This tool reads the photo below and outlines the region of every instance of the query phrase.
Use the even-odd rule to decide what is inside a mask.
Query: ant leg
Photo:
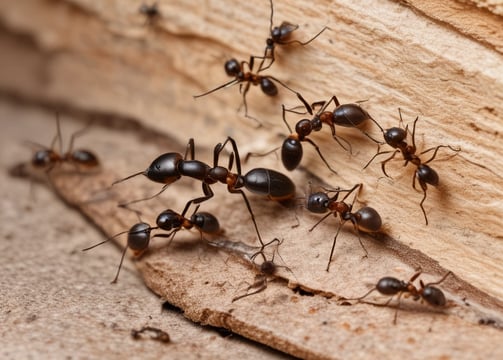
[[[411,283],[415,281],[422,273],[422,269],[420,269],[416,271],[409,280],[409,283]]]
[[[453,151],[456,152],[458,152],[462,149],[458,148],[455,148],[449,145],[438,145],[440,146],[433,147],[423,151],[419,154],[421,155],[434,150],[434,152],[431,158],[425,162],[421,163],[424,164],[426,164],[430,162],[435,159],[436,156],[439,149],[442,148],[448,148]]]
[[[245,297],[247,297],[258,293],[266,289],[267,287],[267,279],[264,275],[260,275],[259,274],[260,278],[256,280],[253,284],[248,287],[245,294],[236,297],[232,299],[232,302],[234,302]],[[258,286],[257,290],[254,291],[250,293],[248,293],[249,290]]]
[[[365,253],[364,258],[368,258],[368,252],[363,244],[363,243],[360,236],[360,232],[358,228],[356,223],[352,220],[353,226],[360,244]]]
[[[348,151],[352,156],[352,147],[348,140],[340,136],[335,135],[335,130],[334,128],[333,139],[346,151]],[[348,147],[344,146],[341,142],[340,140],[347,144]]]
[[[145,175],[146,173],[146,171],[144,170],[139,172],[138,172],[124,178],[114,181],[111,185],[111,187],[117,184],[130,179],[139,175]]]
[[[261,251],[263,250],[265,246],[260,234],[256,220],[250,204],[247,198],[245,193],[241,190],[240,189],[236,189],[228,188],[229,193],[240,193],[242,196],[244,200],[254,225],[257,236],[261,245]],[[265,256],[262,252],[262,255],[264,259],[264,261],[266,260]]]
[[[287,127],[290,133],[292,133],[292,130],[286,119],[286,111],[287,111],[283,103],[282,105],[282,117],[283,121]]]
[[[427,196],[427,185],[420,180],[419,181],[424,195],[420,203],[420,206],[424,216],[426,225],[428,225],[428,220],[426,212],[423,206],[423,204]]]
[[[326,30],[331,28],[327,27],[326,25],[325,27],[310,39],[308,41],[304,42],[302,42],[298,40],[294,40],[278,43],[282,45],[293,44],[298,44],[302,46],[308,45],[310,43],[314,40]],[[298,27],[299,26],[295,27],[298,28]]]
[[[426,284],[426,286],[435,285],[437,285],[443,282],[448,276],[453,274],[452,271],[448,271],[441,279],[435,282],[430,283]]]
[[[315,227],[316,227],[322,222],[329,216],[333,214],[333,212],[329,212],[325,215],[312,226],[309,230],[309,232],[313,231]]]
[[[396,306],[394,317],[393,324],[396,325],[398,311],[400,307],[400,300],[403,293],[404,292],[400,292],[398,295],[397,300],[397,308]]]
[[[351,206],[351,208],[354,204],[359,194],[360,190],[362,186],[362,184],[360,183],[355,185],[354,184],[353,188],[352,188],[348,190],[347,189],[347,193],[343,198],[341,201],[344,202],[345,199],[348,198],[351,193],[357,188],[359,188],[357,193],[356,193],[352,203]],[[339,192],[344,191],[346,191],[346,190],[339,190]]]
[[[275,81],[293,93],[297,95],[299,94],[299,93],[288,86],[283,82],[276,78],[272,76],[266,76],[270,79]]]
[[[239,79],[234,79],[230,81],[214,88],[201,94],[197,95],[193,95],[193,97],[194,99],[205,96],[223,88],[225,88],[233,85],[239,83]]]
[[[329,259],[327,264],[326,271],[329,272],[329,268],[332,260],[332,258],[334,251],[336,243],[336,240],[339,233],[341,229],[344,222],[341,222],[337,231],[334,237],[334,238],[331,250]]]
[[[190,152],[190,159],[188,160],[194,160],[195,158],[195,143],[193,138],[190,138],[188,143],[186,147],[186,151],[184,156],[184,160],[187,160],[187,156]]]
[[[128,246],[126,246],[123,251],[120,262],[118,268],[115,278],[111,281],[111,284],[116,284],[118,280],[119,275],[123,262],[124,258],[128,248]]]
[[[56,113],[56,118],[57,132],[51,144],[51,149],[54,149],[54,146],[56,142],[57,140],[59,144],[59,151],[62,156],[63,154],[63,149],[62,136],[61,132],[60,121],[59,112]]]
[[[88,131],[90,126],[91,126],[91,122],[89,122],[85,127],[75,132],[71,135],[69,144],[67,152],[69,154],[72,152],[75,139],[83,134]]]
[[[235,141],[232,137],[228,136],[224,143],[219,144],[215,147],[214,154],[214,167],[217,167],[219,158],[221,152],[228,142],[230,142],[233,150],[231,154],[232,159],[235,155],[237,174],[241,176],[241,164],[238,147]],[[229,166],[229,171],[231,170],[231,166],[232,164],[231,159],[230,157]]]
[[[380,152],[380,146],[378,143],[378,148],[377,152],[367,163],[363,168],[364,169],[366,169],[373,161],[376,157],[380,155],[389,153],[393,151],[394,150]]]
[[[417,116],[413,123],[412,140],[412,144],[414,148],[416,147],[415,140],[415,136],[416,124],[418,120],[418,118]]]
[[[244,161],[244,163],[247,163],[250,157],[261,157],[269,155],[276,152],[281,148],[279,147],[277,147],[273,149],[264,153],[254,153],[250,152],[246,154]]]
[[[337,172],[329,165],[327,161],[322,154],[320,148],[319,150],[319,146],[313,141],[307,138],[304,138],[304,142],[305,141],[311,144],[316,150],[318,154],[329,170],[335,174],[337,174]]]
[[[319,114],[326,110],[326,109],[332,101],[335,105],[335,107],[339,107],[340,105],[340,103],[337,98],[336,95],[333,95],[327,102],[323,102],[313,103],[313,107],[316,104],[320,104],[324,103],[318,112],[318,114]]]
[[[393,159],[399,151],[400,150],[395,150],[391,156],[387,159],[381,162],[381,166],[382,170],[386,177],[391,177],[386,173],[385,168],[386,163]]]

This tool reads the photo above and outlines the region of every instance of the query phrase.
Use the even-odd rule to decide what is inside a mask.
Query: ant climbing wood
[[[374,120],[373,121],[380,129],[383,134],[385,142],[396,150],[384,151],[380,151],[379,147],[377,152],[369,161],[363,169],[367,168],[370,164],[377,156],[388,153],[393,153],[388,158],[381,162],[381,169],[386,177],[391,177],[386,173],[385,165],[395,157],[397,153],[401,152],[404,162],[405,167],[410,161],[416,168],[413,177],[412,187],[416,190],[416,179],[419,184],[423,193],[423,197],[420,204],[425,220],[427,226],[428,220],[423,204],[427,196],[427,185],[438,186],[439,182],[439,177],[436,171],[426,164],[434,160],[440,148],[448,148],[455,152],[459,152],[461,148],[455,148],[449,145],[440,145],[429,148],[419,153],[419,156],[433,151],[433,155],[426,161],[422,161],[416,152],[415,136],[416,124],[419,118],[417,116],[413,123],[413,129],[411,135],[412,145],[406,141],[408,132],[408,124],[403,128],[402,126],[389,128],[385,130]],[[400,125],[404,124],[400,107],[399,109]]]
[[[275,45],[282,45],[296,44],[304,46],[310,43],[314,40],[326,30],[329,28],[325,27],[310,39],[304,42],[297,40],[288,40],[292,32],[298,29],[300,26],[284,21],[278,26],[273,26],[273,17],[274,13],[273,2],[274,1],[270,0],[270,32],[269,36],[266,40],[266,45],[263,57],[254,57],[262,59],[258,70],[265,70],[271,67],[275,60]],[[270,62],[265,67],[264,64],[266,59],[270,59]]]
[[[387,306],[397,293],[398,304],[395,313],[393,323],[396,324],[398,309],[402,295],[405,297],[411,296],[414,301],[423,300],[435,307],[442,307],[446,305],[446,299],[444,293],[439,289],[432,285],[437,285],[443,282],[453,272],[449,271],[438,281],[425,284],[420,279],[420,286],[418,289],[413,283],[423,271],[419,270],[407,281],[400,280],[393,277],[384,277],[380,279],[374,288],[361,297],[354,299],[346,299],[349,300],[356,300],[361,301],[374,291],[377,291],[384,295],[391,295],[390,299],[382,306]]]
[[[74,140],[88,130],[86,127],[76,132],[71,135],[68,150],[64,153],[60,123],[59,113],[56,113],[57,132],[51,144],[50,148],[34,143],[31,143],[42,149],[35,152],[31,162],[33,167],[37,169],[43,169],[49,174],[56,166],[65,163],[71,164],[73,166],[78,170],[83,170],[96,169],[99,165],[99,161],[97,156],[89,150],[79,149],[73,150]],[[58,142],[59,152],[55,150],[56,142]]]
[[[187,205],[181,214],[169,209],[165,210],[159,214],[156,220],[157,226],[151,227],[148,223],[140,222],[134,225],[127,231],[121,232],[99,243],[82,250],[87,251],[103,244],[123,234],[127,233],[127,244],[123,251],[116,275],[112,282],[113,283],[117,282],[125,255],[128,248],[132,250],[135,256],[139,256],[145,252],[149,247],[150,239],[155,237],[166,238],[170,238],[169,242],[173,241],[175,234],[183,228],[189,230],[194,227],[200,232],[201,242],[203,239],[203,233],[210,234],[219,234],[221,230],[218,220],[215,216],[207,212],[198,212],[199,206],[197,206],[190,218],[186,218],[185,215],[189,207]],[[166,231],[170,233],[159,233],[151,236],[151,230],[160,229]]]
[[[252,219],[258,239],[262,247],[264,246],[250,203],[242,189],[243,187],[256,194],[266,196],[271,200],[282,202],[290,201],[295,195],[295,186],[291,180],[283,174],[273,170],[262,168],[256,168],[251,170],[243,176],[241,172],[241,163],[237,145],[234,139],[228,137],[224,143],[217,144],[214,150],[214,162],[212,167],[198,160],[194,160],[195,154],[194,140],[190,138],[184,158],[180,153],[166,153],[156,158],[146,170],[131,175],[125,178],[115,181],[113,185],[142,174],[152,181],[165,184],[158,193],[150,197],[132,201],[119,206],[126,206],[141,201],[147,200],[159,195],[170,185],[184,176],[190,177],[201,181],[204,196],[193,199],[186,204],[186,208],[192,204],[198,204],[212,198],[214,194],[210,186],[218,182],[226,184],[228,192],[241,194]],[[228,142],[233,146],[229,158],[228,168],[219,165],[220,154]],[[235,158],[237,173],[231,172]],[[186,159],[190,152],[190,160]]]
[[[269,96],[276,96],[278,93],[278,89],[275,83],[276,82],[297,95],[297,92],[278,79],[270,75],[259,75],[262,69],[258,69],[257,73],[253,73],[254,60],[255,56],[251,56],[249,62],[243,61],[239,62],[235,58],[226,61],[224,68],[228,76],[234,77],[234,79],[208,91],[198,95],[192,96],[195,98],[203,97],[216,91],[239,83],[243,99],[243,103],[245,110],[245,117],[247,117],[259,121],[248,115],[248,108],[246,98],[248,92],[251,85],[259,85],[263,93]],[[248,71],[245,71],[245,64],[248,68]],[[241,86],[245,83],[244,88]]]
[[[317,222],[309,231],[311,231],[329,216],[332,215],[340,217],[340,223],[334,238],[326,270],[328,273],[336,243],[337,237],[344,223],[349,220],[352,223],[360,244],[365,252],[365,257],[367,257],[368,253],[360,238],[360,230],[369,233],[378,232],[382,226],[382,221],[380,216],[376,210],[370,207],[365,207],[361,208],[355,212],[351,212],[363,184],[356,184],[353,188],[346,190],[337,189],[324,192],[319,192],[311,193],[308,197],[306,206],[308,210],[314,213],[328,213]],[[357,190],[351,204],[347,204],[345,201],[351,193]],[[343,192],[347,194],[340,200],[338,200],[338,195]],[[335,195],[331,197],[327,194],[330,192],[335,192]]]

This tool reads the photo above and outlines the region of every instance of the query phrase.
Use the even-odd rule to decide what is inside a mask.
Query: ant
[[[298,40],[287,40],[292,32],[298,29],[299,25],[292,24],[284,20],[279,26],[273,26],[273,15],[274,11],[273,6],[273,2],[274,1],[270,0],[271,15],[270,16],[270,37],[266,39],[266,45],[263,57],[256,57],[262,59],[259,68],[261,70],[265,70],[272,66],[275,60],[275,45],[282,45],[297,44],[304,46],[310,43],[314,40],[329,27],[325,27],[313,37],[309,40],[305,42],[302,42]],[[264,63],[266,59],[271,59],[268,65],[264,67]]]
[[[419,270],[407,281],[400,280],[393,277],[384,277],[380,279],[375,287],[361,297],[351,300],[356,300],[360,301],[376,290],[382,294],[391,296],[389,300],[381,306],[386,306],[390,303],[394,296],[398,294],[398,305],[395,314],[393,323],[396,324],[397,314],[401,296],[405,293],[405,297],[412,296],[413,301],[423,300],[435,307],[442,307],[446,305],[446,299],[444,293],[439,289],[432,285],[437,285],[443,282],[453,272],[449,271],[438,281],[425,284],[420,279],[420,288],[417,288],[411,283],[416,280],[423,271]]]
[[[335,125],[352,128],[356,128],[373,141],[379,143],[364,131],[358,128],[368,120],[376,121],[358,104],[352,103],[341,105],[335,95],[328,101],[319,101],[309,105],[302,95],[297,94],[298,98],[304,105],[308,113],[314,117],[311,119],[302,119],[298,121],[293,132],[285,117],[286,111],[298,114],[304,114],[291,109],[287,109],[282,104],[282,116],[284,122],[291,134],[285,139],[281,148],[281,156],[283,164],[287,170],[293,170],[300,164],[303,154],[302,141],[310,143],[316,150],[318,154],[330,171],[337,173],[328,163],[322,154],[317,144],[307,137],[314,131],[320,131],[324,123],[329,126],[334,139],[344,150],[348,150],[340,141],[344,141],[348,146],[351,153],[351,146],[348,141],[341,137],[336,135]],[[332,112],[326,110],[333,101],[335,108]],[[320,109],[313,115],[313,110],[320,105]]]
[[[254,193],[265,196],[272,200],[283,202],[293,199],[295,195],[295,185],[287,176],[274,170],[262,168],[254,168],[243,176],[241,172],[241,163],[236,141],[228,136],[224,143],[220,143],[215,146],[213,167],[195,159],[195,145],[192,137],[187,145],[185,156],[174,152],[164,154],[155,159],[147,169],[116,181],[111,186],[142,174],[152,181],[165,184],[158,193],[150,197],[119,205],[126,206],[133,203],[150,199],[159,195],[171,184],[178,180],[184,175],[201,181],[204,196],[190,200],[186,205],[186,209],[190,204],[198,204],[212,198],[214,194],[210,186],[218,182],[226,184],[228,192],[241,194],[244,200],[254,225],[257,236],[263,249],[264,245],[250,204],[245,194],[241,188],[245,188]],[[219,156],[229,141],[233,149],[230,155],[228,167],[219,166]],[[231,172],[235,158],[237,173]],[[190,160],[186,159],[190,152]]]
[[[144,15],[146,19],[145,24],[146,25],[154,25],[162,16],[158,6],[158,2],[157,1],[150,5],[143,3],[138,10],[140,14]]]
[[[73,150],[74,139],[79,136],[84,132],[87,131],[87,127],[76,132],[71,135],[69,146],[66,152],[63,151],[62,137],[61,132],[59,113],[56,113],[57,132],[51,144],[50,148],[37,144],[34,145],[41,147],[42,149],[35,152],[31,161],[32,166],[37,169],[45,169],[47,174],[53,170],[56,165],[64,163],[68,163],[74,165],[79,171],[81,168],[92,169],[99,167],[99,161],[96,155],[89,151],[81,149]],[[54,149],[57,140],[59,147],[59,152]]]
[[[139,256],[145,252],[148,248],[151,237],[151,231],[158,229],[169,231],[167,234],[162,233],[153,235],[152,237],[171,238],[169,242],[173,241],[175,234],[183,228],[188,230],[194,227],[198,230],[203,241],[203,232],[209,234],[217,234],[221,232],[220,226],[217,218],[213,215],[207,212],[197,212],[199,208],[198,205],[189,219],[185,217],[188,207],[187,205],[181,214],[179,214],[172,210],[168,209],[160,213],[156,220],[157,226],[151,227],[148,223],[140,222],[134,225],[127,231],[121,232],[99,243],[84,249],[81,251],[87,251],[105,243],[123,234],[128,233],[127,244],[123,251],[116,275],[111,283],[117,283],[120,271],[127,249],[133,250],[135,256]]]
[[[253,73],[254,59],[256,57],[251,56],[249,62],[243,61],[239,62],[233,58],[225,62],[224,68],[228,76],[234,77],[234,79],[202,94],[193,96],[195,98],[203,97],[216,91],[239,83],[240,85],[240,93],[242,93],[243,103],[245,110],[245,117],[257,120],[248,115],[248,108],[246,99],[246,95],[251,85],[260,85],[262,92],[267,95],[272,97],[278,95],[278,88],[274,82],[276,82],[292,92],[297,94],[297,92],[275,77],[268,75],[263,76],[258,74],[264,69],[259,69],[257,73]],[[247,66],[249,71],[245,71],[245,63]],[[246,83],[243,90],[242,86],[243,83]]]
[[[382,221],[380,216],[376,210],[370,207],[365,207],[361,208],[355,212],[351,211],[360,191],[363,184],[356,184],[353,188],[346,190],[337,189],[335,190],[326,190],[326,192],[316,192],[310,194],[307,200],[307,209],[314,213],[324,213],[329,212],[317,222],[309,231],[311,231],[329,216],[333,214],[336,218],[338,214],[340,218],[340,223],[334,238],[326,270],[328,273],[334,251],[337,237],[343,225],[348,220],[352,222],[354,229],[357,234],[359,242],[365,253],[366,258],[368,253],[361,240],[359,231],[369,232],[367,233],[378,232],[382,226]],[[345,201],[348,196],[356,190],[358,189],[351,204],[347,204]],[[340,200],[337,198],[342,191],[348,193]],[[335,192],[334,197],[329,197],[328,192]]]
[[[151,339],[161,341],[159,342],[169,343],[171,340],[169,335],[167,332],[157,328],[150,326],[145,326],[138,330],[133,329],[132,328],[131,333],[132,338],[136,340],[140,339],[142,333],[148,332],[152,333],[151,335]]]
[[[267,288],[268,281],[276,276],[279,267],[283,267],[292,272],[289,268],[285,266],[280,266],[275,264],[274,261],[275,252],[278,251],[273,252],[272,259],[268,261],[264,256],[264,261],[258,267],[254,262],[255,257],[259,254],[263,254],[264,248],[276,241],[278,247],[283,242],[276,238],[264,245],[264,246],[260,251],[254,254],[250,258],[250,260],[254,266],[258,269],[258,274],[256,274],[254,283],[248,286],[244,294],[237,296],[232,299],[232,302],[234,302],[241,299],[261,292]],[[252,289],[256,289],[253,292],[248,292]]]
[[[407,123],[404,129],[402,126],[389,128],[385,130],[375,121],[374,121],[383,133],[384,139],[387,144],[397,150],[383,151],[378,151],[365,166],[364,169],[369,166],[372,161],[378,156],[384,154],[392,152],[391,156],[381,162],[381,167],[383,172],[386,177],[390,177],[386,172],[385,165],[397,155],[400,151],[405,161],[404,166],[406,166],[409,162],[416,166],[412,186],[416,190],[416,179],[419,184],[423,192],[423,197],[420,204],[425,220],[427,226],[428,220],[423,204],[427,196],[427,185],[438,186],[439,182],[439,177],[436,171],[426,164],[434,160],[439,149],[444,148],[448,148],[455,152],[459,152],[461,148],[455,148],[449,145],[440,145],[424,150],[418,154],[421,155],[433,151],[431,158],[426,161],[422,161],[416,153],[415,136],[416,124],[419,118],[417,116],[413,123],[413,129],[411,134],[412,144],[407,143],[406,139],[409,132]],[[404,124],[400,107],[399,109],[400,125]]]

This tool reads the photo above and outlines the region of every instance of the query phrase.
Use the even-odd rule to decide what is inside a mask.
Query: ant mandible
[[[305,114],[290,109],[286,109],[282,104],[282,115],[284,122],[291,134],[284,141],[281,148],[281,156],[283,164],[287,170],[294,170],[301,162],[303,155],[302,141],[305,141],[311,144],[316,150],[318,154],[330,171],[337,173],[328,163],[322,154],[317,144],[307,137],[314,131],[321,131],[323,123],[327,125],[331,128],[332,137],[343,149],[348,150],[341,142],[342,139],[349,147],[351,153],[351,146],[348,141],[341,137],[336,135],[335,125],[357,129],[373,141],[380,143],[358,127],[369,120],[376,121],[359,105],[354,103],[344,104],[341,105],[335,95],[328,101],[319,101],[309,105],[305,99],[299,94],[297,94],[298,98],[304,105],[308,113],[314,117],[311,119],[302,119],[298,121],[293,132],[285,117],[286,111],[298,114]],[[333,102],[336,108],[332,111],[326,111],[327,107]],[[321,107],[313,116],[313,109],[319,106]]]
[[[392,152],[391,156],[381,162],[381,169],[386,177],[390,177],[386,172],[385,165],[396,156],[397,153],[401,152],[402,156],[405,161],[404,166],[411,162],[416,168],[413,178],[412,186],[416,190],[416,179],[423,190],[423,197],[420,204],[425,220],[427,226],[428,220],[426,212],[423,205],[427,195],[427,185],[438,186],[439,182],[439,177],[436,171],[426,164],[434,160],[439,149],[444,148],[448,148],[455,152],[459,152],[461,148],[455,148],[449,145],[440,145],[424,150],[418,154],[421,155],[433,151],[431,158],[423,162],[416,152],[415,136],[416,124],[419,118],[417,116],[413,123],[413,128],[411,136],[412,144],[407,143],[406,139],[409,132],[408,128],[408,124],[404,127],[393,127],[385,130],[374,120],[375,124],[379,127],[383,134],[384,139],[387,144],[397,150],[383,151],[378,151],[365,166],[364,169],[369,166],[372,161],[378,156],[384,154]],[[399,108],[400,125],[403,124],[401,109]]]
[[[48,173],[53,170],[55,166],[64,163],[68,163],[74,165],[78,170],[85,169],[96,169],[99,165],[99,161],[96,155],[87,150],[81,149],[73,150],[73,145],[76,137],[87,131],[87,127],[76,132],[71,135],[69,146],[66,152],[63,151],[63,147],[60,123],[59,113],[56,113],[57,132],[52,142],[50,148],[34,143],[37,146],[43,149],[36,151],[32,158],[31,162],[33,167],[39,169],[45,169],[46,173]],[[54,149],[56,142],[59,144],[59,152]]]
[[[186,205],[186,209],[191,204],[198,204],[211,198],[215,195],[209,186],[218,182],[226,184],[228,192],[241,194],[244,200],[254,225],[257,236],[262,247],[264,246],[250,203],[242,189],[243,187],[256,194],[266,196],[270,199],[280,202],[285,202],[292,199],[295,195],[295,186],[291,180],[283,174],[270,169],[260,168],[252,169],[243,176],[241,172],[241,163],[236,142],[233,138],[229,137],[222,143],[217,144],[214,150],[214,163],[212,167],[200,161],[194,160],[195,152],[194,140],[190,138],[184,158],[180,153],[166,153],[155,159],[147,169],[114,182],[113,185],[142,174],[152,181],[165,184],[158,193],[145,199],[135,200],[120,206],[126,206],[133,203],[150,199],[160,194],[171,184],[178,180],[184,175],[201,181],[204,196],[190,200]],[[229,141],[233,149],[229,157],[228,167],[219,166],[219,156]],[[231,172],[235,157],[237,173]],[[186,159],[190,152],[190,160]]]
[[[306,42],[302,42],[298,40],[287,40],[292,32],[298,29],[300,25],[295,25],[288,22],[284,21],[278,26],[273,26],[273,15],[274,13],[273,2],[274,1],[270,0],[270,6],[271,10],[270,17],[270,37],[266,39],[266,45],[263,57],[256,57],[262,59],[259,68],[261,70],[265,70],[271,67],[275,60],[275,45],[282,45],[297,44],[304,46],[310,43],[318,37],[322,33],[329,27],[325,27],[314,36]],[[268,65],[264,67],[264,63],[266,59],[271,59]]]
[[[384,277],[380,279],[374,288],[361,297],[354,299],[360,301],[376,290],[383,295],[391,295],[390,299],[382,306],[386,306],[390,303],[394,296],[398,294],[398,303],[393,322],[395,325],[401,296],[404,294],[405,298],[411,296],[414,301],[423,300],[435,307],[442,307],[446,305],[446,299],[444,293],[439,289],[432,285],[437,285],[443,282],[453,272],[449,271],[438,281],[425,284],[420,279],[420,288],[416,288],[412,283],[417,279],[422,272],[422,270],[418,270],[407,282],[393,277]]]
[[[277,95],[278,91],[277,87],[274,82],[278,83],[287,89],[296,94],[298,93],[275,77],[268,75],[258,75],[263,69],[259,69],[257,73],[253,73],[254,60],[255,56],[251,56],[249,62],[244,61],[238,62],[235,58],[226,61],[224,68],[228,76],[234,77],[234,79],[226,83],[201,94],[192,97],[197,98],[205,96],[223,88],[231,86],[240,83],[240,91],[242,94],[245,111],[245,117],[259,121],[248,115],[248,108],[246,98],[247,92],[249,91],[250,85],[260,85],[262,92],[267,95],[272,97]],[[249,71],[245,71],[245,63],[247,66]],[[242,86],[243,83],[246,83],[243,90]]]
[[[156,220],[157,226],[151,227],[148,223],[140,222],[134,225],[127,231],[121,232],[99,243],[84,249],[81,251],[88,251],[109,241],[123,234],[127,233],[127,244],[123,251],[116,275],[111,283],[117,283],[119,275],[127,249],[131,249],[135,256],[139,256],[145,252],[149,247],[150,239],[155,237],[166,238],[170,238],[169,242],[173,241],[175,234],[183,228],[189,230],[194,227],[200,232],[201,242],[203,239],[203,233],[210,234],[217,234],[222,231],[217,218],[209,212],[197,212],[199,208],[198,205],[189,219],[185,217],[188,207],[187,205],[181,214],[169,209],[165,210],[159,214]],[[151,237],[151,231],[158,229],[169,231],[169,233],[160,233],[156,234]]]
[[[376,210],[370,207],[365,207],[361,208],[355,212],[351,211],[363,184],[356,184],[353,188],[346,190],[337,189],[335,190],[326,190],[327,192],[316,192],[309,195],[306,206],[308,210],[314,213],[328,213],[317,222],[309,231],[311,231],[329,216],[333,214],[336,218],[338,214],[340,218],[340,223],[334,238],[326,270],[328,273],[334,251],[337,237],[344,223],[349,220],[353,225],[354,229],[357,234],[359,242],[365,253],[366,258],[368,253],[361,240],[359,231],[363,231],[369,233],[378,232],[382,226],[382,221],[380,216]],[[351,204],[347,204],[345,201],[351,193],[357,190]],[[342,191],[348,193],[340,200],[337,198]],[[328,192],[336,192],[333,197],[329,197]]]

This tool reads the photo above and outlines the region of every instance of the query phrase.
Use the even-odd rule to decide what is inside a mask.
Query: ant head
[[[174,229],[178,229],[182,227],[183,221],[183,217],[179,214],[170,209],[164,211],[159,214],[156,220],[157,226],[161,229],[168,231]]]
[[[230,76],[236,77],[242,70],[241,64],[235,59],[234,58],[227,61],[226,62],[224,66],[225,70],[227,75]]]
[[[150,239],[150,234],[152,229],[149,224],[144,222],[140,222],[132,226],[128,232],[128,236],[127,243],[129,248],[135,252],[139,252],[143,251],[148,248],[149,243]]]
[[[353,220],[358,227],[358,229],[367,232],[376,232],[380,230],[382,226],[382,220],[378,212],[374,209],[370,207],[363,207],[354,213]]]
[[[178,165],[179,161],[183,160],[182,156],[178,153],[166,153],[161,155],[153,161],[143,174],[153,181],[165,184],[170,184],[179,179],[180,179],[181,175],[179,173],[177,165]]]
[[[322,192],[318,192],[310,194],[307,200],[307,206],[306,206],[308,210],[314,213],[324,213],[328,211],[328,205],[329,197],[326,193]]]
[[[405,129],[398,127],[393,127],[389,129],[387,129],[384,133],[384,138],[387,144],[395,148],[397,148],[400,143],[406,139],[407,135],[407,133]]]
[[[422,298],[431,305],[436,306],[445,306],[446,302],[446,298],[441,290],[433,286],[426,285],[422,290]],[[422,282],[421,281],[421,286],[423,286]]]
[[[287,170],[291,171],[298,167],[302,159],[303,155],[303,149],[301,141],[298,140],[296,136],[290,136],[284,140],[281,150],[281,156],[282,162]]]
[[[435,186],[437,186],[439,182],[439,177],[436,171],[427,165],[423,164],[422,164],[417,167],[416,171],[416,175],[419,181],[428,184]]]
[[[279,93],[277,87],[272,80],[267,77],[262,77],[260,80],[260,86],[263,93],[269,96],[275,96]]]
[[[210,213],[206,212],[199,212],[193,214],[190,219],[191,222],[203,232],[213,234],[220,232],[220,226],[218,220],[215,216]]]
[[[49,149],[43,149],[45,150],[40,150],[36,151],[32,158],[32,165],[37,168],[44,168],[46,167],[55,161],[58,157],[58,156],[53,150]]]

